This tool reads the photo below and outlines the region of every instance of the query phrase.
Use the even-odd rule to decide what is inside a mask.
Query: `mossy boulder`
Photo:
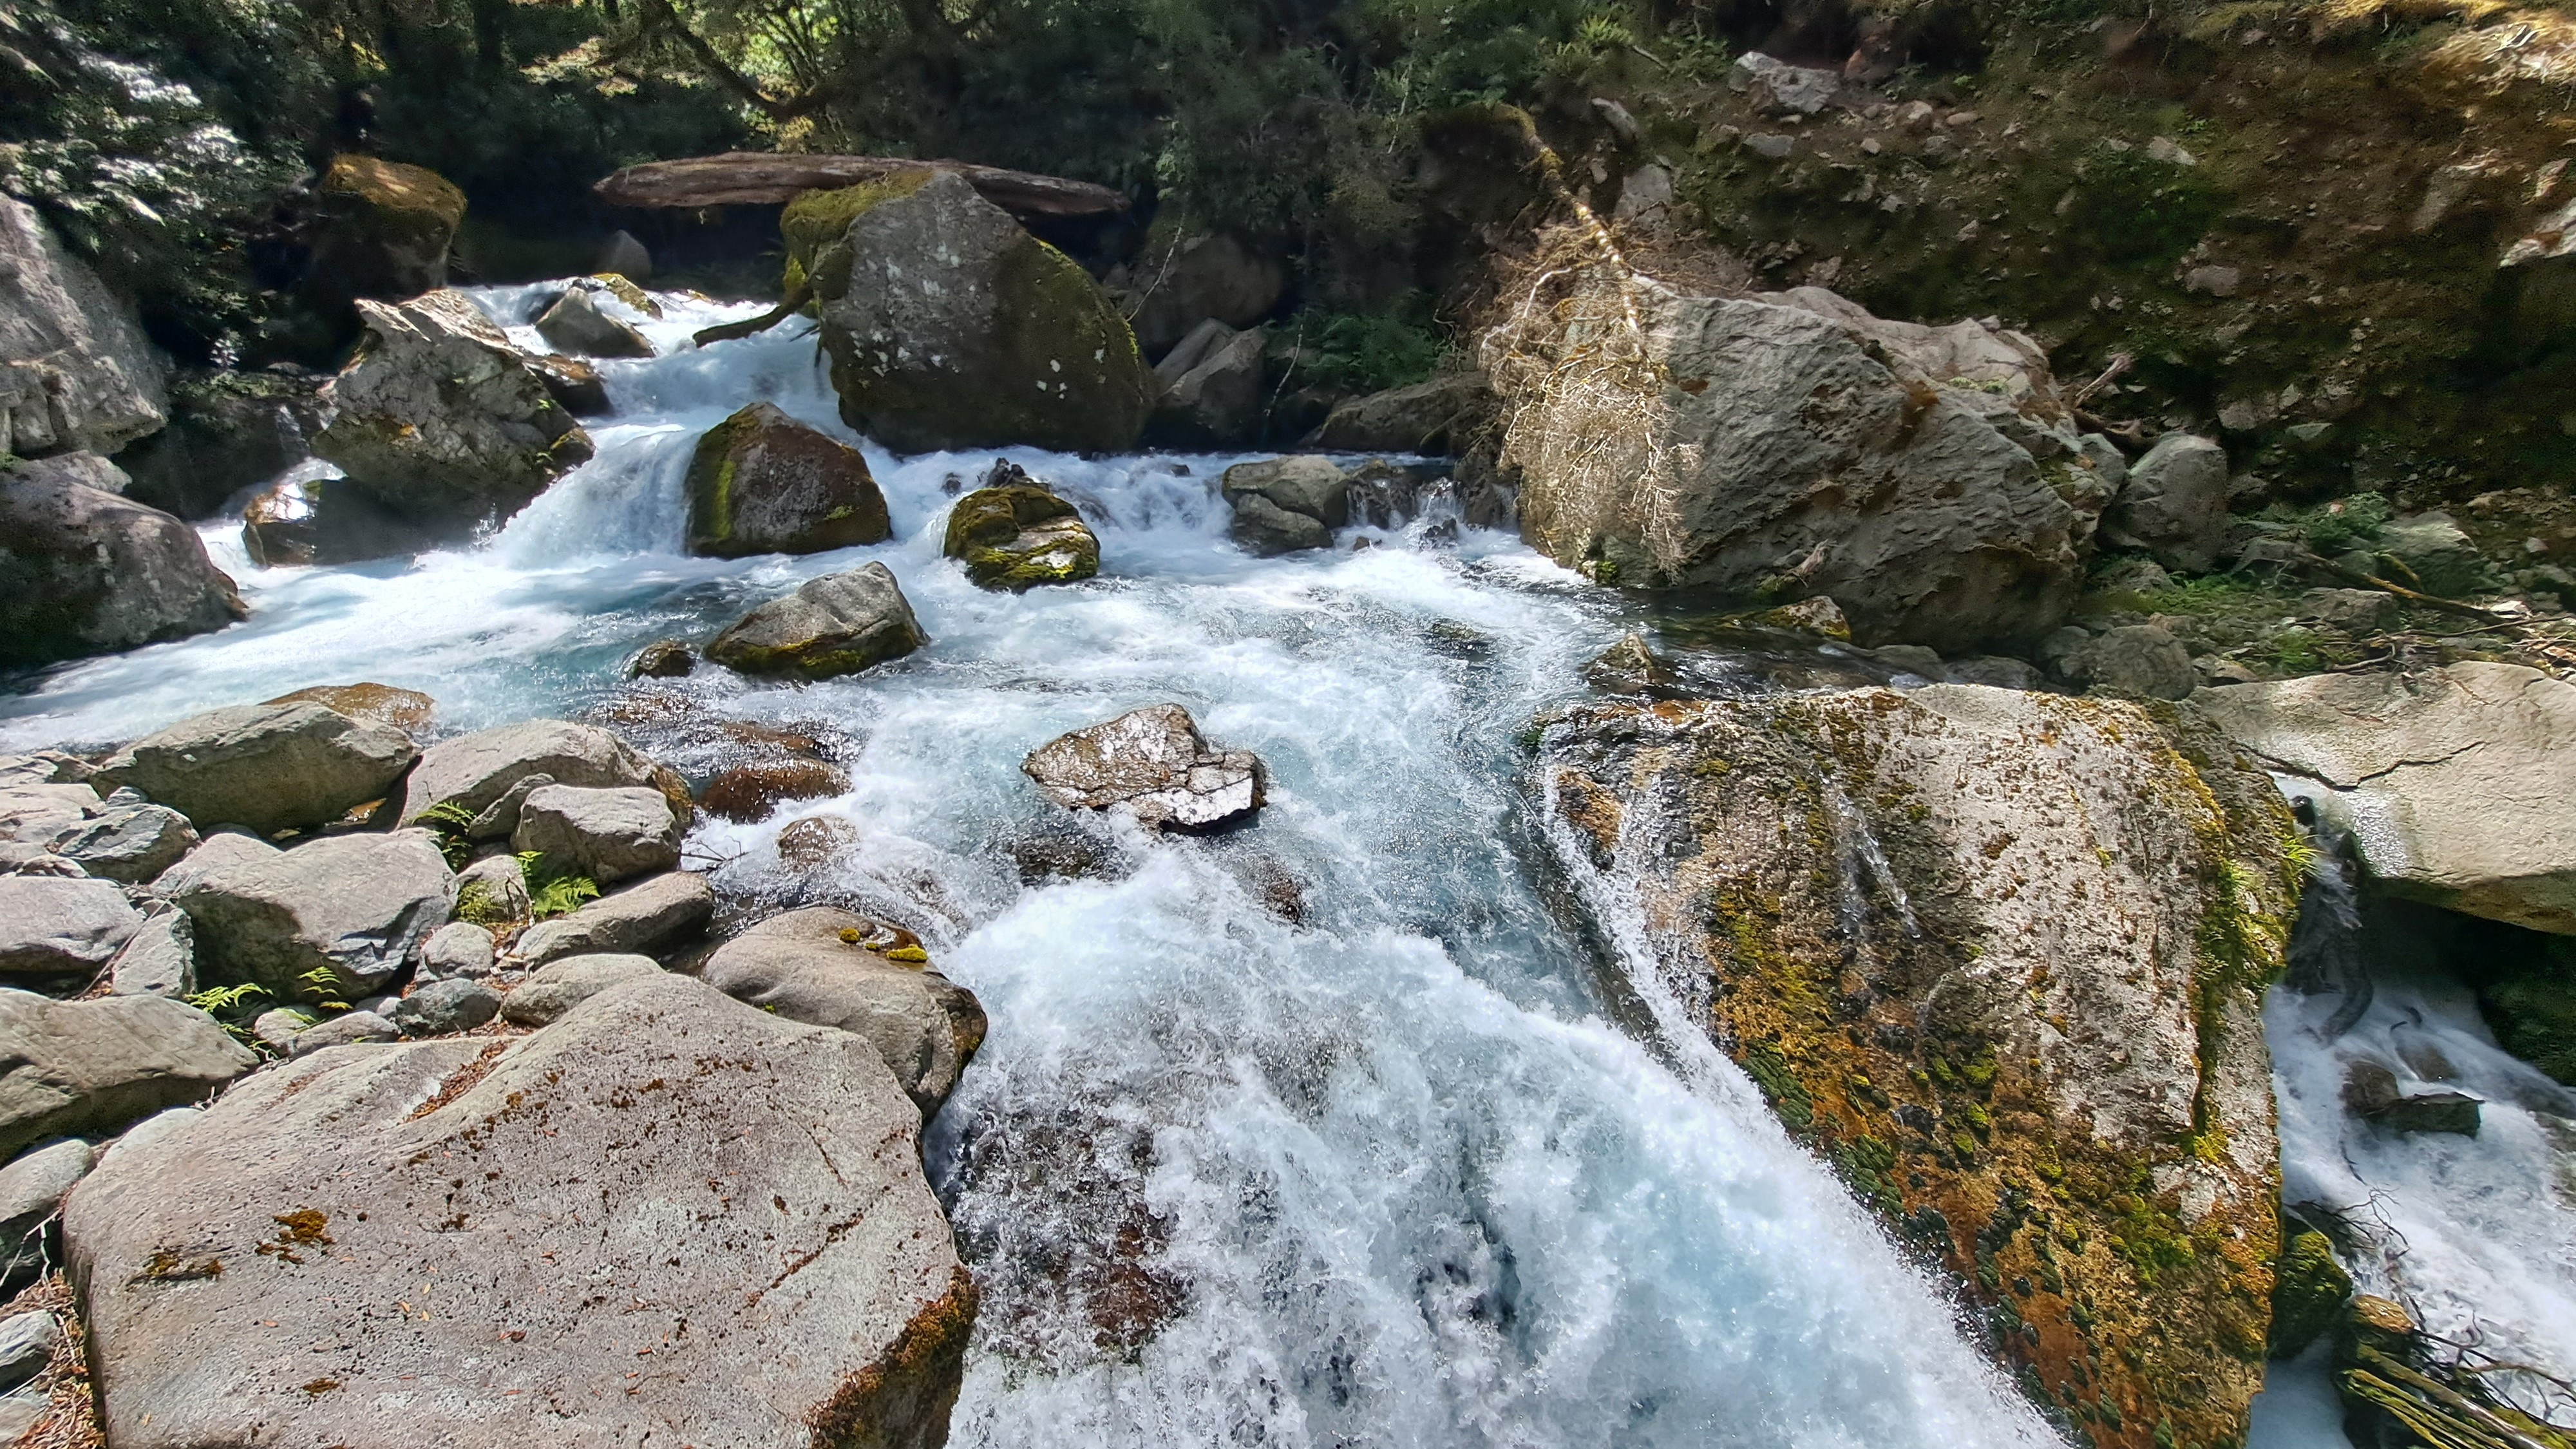
[[[2284,858],[2295,828],[2273,785],[2190,713],[2175,706],[1943,685],[1783,698],[1591,705],[1542,723],[1540,768],[1549,832],[1580,891],[1645,946],[1644,995],[1677,1001],[1744,1070],[1775,1111],[1901,1239],[1943,1263],[1982,1314],[2003,1359],[2104,1449],[2240,1443],[2270,1338],[2280,1171],[2259,995],[2279,969],[2294,892]]]
[[[2294,1358],[2340,1322],[2353,1291],[2352,1279],[2335,1258],[2331,1241],[2323,1233],[2311,1230],[2297,1233],[2285,1247],[2276,1275],[2270,1354],[2276,1358]]]
[[[1070,258],[1035,238],[953,171],[923,170],[840,191],[802,197],[787,210],[791,260],[811,277],[844,420],[897,452],[1016,445],[1075,451],[1127,449],[1139,439],[1153,406],[1156,388],[1129,328],[1100,287]]]
[[[334,156],[314,188],[314,204],[322,217],[314,236],[307,292],[315,303],[338,309],[359,298],[399,301],[444,286],[450,247],[468,208],[465,193],[432,170],[357,154]]]
[[[890,570],[875,562],[859,568],[810,580],[789,595],[759,606],[722,632],[704,651],[709,660],[747,674],[785,676],[816,680],[854,673],[907,654],[929,642]]]
[[[789,417],[766,401],[746,406],[703,436],[697,445],[686,480],[689,514],[686,550],[702,556],[737,557],[763,553],[805,554],[880,542],[891,534],[886,503],[859,451]]]
[[[1072,503],[1027,479],[1027,474],[1006,463],[995,469],[994,483],[960,499],[950,515],[942,552],[964,563],[970,579],[981,587],[1019,590],[1042,584],[1070,583],[1097,575],[1100,546]]]

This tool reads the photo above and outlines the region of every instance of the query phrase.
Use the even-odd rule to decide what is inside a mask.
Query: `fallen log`
[[[718,155],[641,164],[621,170],[594,185],[594,193],[609,204],[628,207],[693,209],[733,204],[781,204],[804,191],[857,185],[915,168],[931,167],[960,173],[987,201],[1019,215],[1083,216],[1111,214],[1127,209],[1127,197],[1111,188],[1062,178],[948,160],[928,161],[880,157],[735,152]]]

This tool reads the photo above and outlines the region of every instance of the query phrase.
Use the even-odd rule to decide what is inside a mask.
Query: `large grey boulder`
[[[2242,1271],[2276,1255],[2281,1174],[2261,994],[2280,969],[2297,896],[2287,860],[2296,825],[2271,782],[2186,709],[1942,683],[1920,689],[1586,705],[1541,725],[1538,772],[1547,835],[1578,894],[1625,938],[1640,990],[1675,1002],[1899,1239],[1941,1263],[1978,1311],[2040,1332],[2009,1335],[2007,1360],[2044,1390],[2118,1402],[2133,1428],[2169,1421],[2177,1443],[2236,1442],[2262,1382],[2269,1280]],[[2115,1333],[2134,1353],[2098,1355],[2087,1346]]]
[[[929,642],[893,574],[881,563],[869,563],[859,568],[810,580],[788,595],[758,606],[719,634],[704,651],[709,660],[748,674],[788,675],[817,680],[852,673],[910,653]]]
[[[856,449],[790,417],[774,404],[762,400],[745,407],[699,438],[685,481],[690,513],[685,546],[693,554],[728,558],[770,553],[808,554],[881,542],[892,532],[886,504],[863,455]]]
[[[2373,879],[2396,895],[2557,934],[2576,933],[2576,717],[2576,686],[2517,665],[2465,661],[2429,673],[2321,675],[2199,691],[2192,702],[2295,792],[2313,800],[2322,817],[2351,834]]]
[[[1332,531],[1349,523],[1351,475],[1331,459],[1310,455],[1294,455],[1267,461],[1239,464],[1228,469],[1220,481],[1220,493],[1234,511],[1231,534],[1249,552],[1262,557],[1329,545]]]
[[[1448,373],[1425,382],[1356,397],[1338,404],[1300,446],[1329,452],[1441,454],[1463,452],[1471,436],[1493,417],[1498,403],[1492,389],[1480,372]]]
[[[461,292],[441,289],[397,304],[362,300],[355,304],[367,331],[359,353],[329,386],[335,418],[313,441],[314,453],[340,467],[352,482],[403,513],[465,522],[508,516],[593,452],[592,442],[501,330]]]
[[[0,667],[45,664],[218,630],[247,616],[232,579],[214,567],[197,532],[167,513],[74,481],[54,470],[0,469],[0,615],[11,623],[0,635]]]
[[[1188,711],[1176,704],[1147,707],[1055,738],[1031,753],[1021,767],[1053,802],[1068,807],[1125,812],[1147,827],[1186,831],[1209,830],[1250,818],[1264,804],[1268,774],[1252,752],[1216,750],[1205,741]]]
[[[1039,241],[954,171],[927,169],[863,187],[802,199],[788,209],[791,225],[806,205],[846,222],[815,255],[811,269],[833,381],[844,421],[897,452],[1020,444],[1065,451],[1121,451],[1136,443],[1153,404],[1154,384],[1128,326],[1096,283],[1070,258]]]
[[[890,959],[890,953],[923,956],[910,937],[866,917],[835,908],[815,907],[773,915],[716,949],[701,970],[703,980],[730,996],[792,1020],[847,1030],[870,1041],[926,1118],[936,1114],[986,1035],[987,1019],[975,996],[917,960]]]
[[[128,884],[146,883],[194,848],[200,838],[184,815],[163,805],[128,805],[106,808],[98,815],[55,835],[48,845],[52,853],[77,863],[87,874]]]
[[[285,852],[238,834],[213,836],[155,883],[155,889],[188,913],[194,925],[201,973],[215,981],[256,983],[281,1001],[355,1000],[391,979],[431,932],[447,922],[454,905],[456,884],[433,836],[425,830],[404,830],[385,835],[357,834],[325,838]]]
[[[183,911],[165,902],[152,902],[145,908],[143,924],[119,949],[107,967],[111,995],[149,995],[182,1001],[197,991],[194,923]]]
[[[156,1449],[288,1439],[297,1444],[434,1444],[459,1449],[601,1449],[642,1444],[934,1446],[943,1440],[974,1312],[974,1289],[921,1171],[918,1115],[865,1040],[742,1007],[694,979],[660,975],[601,994],[544,1031],[507,1042],[466,1039],[355,1047],[313,1055],[254,1079],[206,1110],[156,1118],[113,1147],[65,1206],[64,1231],[108,1443]]]
[[[433,809],[448,805],[472,818],[486,810],[529,777],[543,774],[552,783],[589,788],[610,788],[650,784],[655,777],[653,763],[609,730],[558,720],[533,720],[480,731],[431,746],[406,782],[402,820],[412,825]]]
[[[673,868],[679,862],[682,825],[661,791],[650,787],[596,789],[551,784],[530,793],[523,801],[513,841],[515,851],[541,853],[550,868],[573,871],[603,885]]]
[[[628,982],[666,975],[660,965],[645,956],[626,954],[597,954],[563,958],[546,965],[506,994],[500,1012],[510,1022],[525,1026],[542,1026],[553,1022],[583,1002],[611,988]]]
[[[28,456],[84,450],[106,455],[162,427],[167,415],[165,370],[138,325],[85,264],[68,252],[31,207],[13,197],[0,196],[0,272],[9,282],[0,292],[0,453]]]
[[[2165,567],[2186,572],[2205,572],[2213,567],[2228,526],[2229,468],[2226,452],[2210,438],[2170,431],[2128,470],[2126,479],[2104,523],[2113,542],[2146,549]]]
[[[1520,469],[1523,534],[1560,563],[1621,586],[1698,587],[1781,600],[1828,594],[1842,607],[1860,643],[1918,642],[1949,654],[2037,638],[2059,623],[2081,588],[2083,558],[2102,496],[2034,342],[1970,322],[1939,329],[1879,319],[1821,288],[1750,298],[1697,295],[1604,264],[1575,274],[1561,306],[1548,298],[1487,338],[1485,365],[1507,407],[1501,462]]]
[[[706,925],[715,908],[714,892],[702,874],[673,871],[646,879],[582,905],[567,915],[535,924],[522,934],[512,951],[521,963],[536,967],[570,956],[600,953],[649,953]]]
[[[0,1168],[0,1292],[12,1293],[51,1266],[47,1229],[68,1192],[92,1167],[96,1153],[89,1143],[78,1138],[68,1138],[30,1149]]]
[[[257,1060],[202,1011],[178,1002],[143,996],[60,1002],[26,992],[0,989],[0,1159],[46,1137],[111,1132],[164,1108],[202,1098],[253,1068]]]
[[[106,787],[129,787],[184,814],[201,829],[230,824],[269,834],[331,823],[359,804],[385,797],[420,753],[407,732],[354,719],[315,702],[236,706],[192,716],[129,745],[103,767],[97,779]]]
[[[96,975],[142,927],[145,920],[115,883],[100,879],[21,874],[0,876],[0,977],[61,983]]]
[[[407,1036],[421,1037],[456,1034],[482,1025],[499,1013],[503,994],[481,981],[459,977],[422,985],[399,1002],[388,1019]]]

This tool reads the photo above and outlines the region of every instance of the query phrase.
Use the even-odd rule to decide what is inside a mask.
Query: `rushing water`
[[[361,567],[253,569],[227,523],[206,532],[256,612],[230,631],[56,670],[0,705],[0,746],[106,743],[201,709],[362,677],[430,691],[446,730],[579,710],[620,694],[622,659],[653,637],[696,636],[800,578],[877,558],[895,570],[935,643],[911,659],[816,687],[756,686],[711,669],[673,687],[702,712],[745,720],[819,722],[855,742],[849,793],[752,825],[706,825],[691,843],[735,895],[851,901],[904,919],[987,1005],[994,1030],[930,1137],[930,1164],[988,1292],[953,1439],[964,1445],[2010,1445],[2055,1438],[1961,1335],[1949,1306],[1714,1055],[1632,1038],[1607,1021],[1591,958],[1533,873],[1517,735],[1535,710],[1580,690],[1580,664],[1618,635],[1613,606],[1498,533],[1438,544],[1420,520],[1371,550],[1254,561],[1227,543],[1215,458],[1010,456],[1078,500],[1103,540],[1102,579],[1018,596],[977,591],[936,551],[952,476],[977,477],[992,455],[895,459],[869,447],[897,532],[887,544],[812,558],[717,561],[682,557],[680,478],[696,435],[755,397],[845,436],[797,329],[694,352],[678,346],[692,328],[747,311],[677,298],[647,332],[669,356],[601,365],[620,413],[594,428],[599,456],[478,545]],[[1156,840],[1100,829],[1095,879],[1023,886],[1010,845],[1065,824],[1018,772],[1023,753],[1058,732],[1164,699],[1187,704],[1213,740],[1261,753],[1275,784],[1258,826],[1211,840]],[[856,844],[819,871],[792,871],[774,845],[786,820],[819,812],[851,821]],[[533,290],[477,294],[505,322],[524,318]]]

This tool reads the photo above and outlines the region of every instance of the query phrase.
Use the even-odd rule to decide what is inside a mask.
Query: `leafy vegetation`
[[[1429,299],[1416,294],[1397,309],[1377,314],[1306,311],[1279,331],[1284,344],[1294,349],[1302,379],[1353,392],[1376,391],[1420,382],[1430,377],[1448,351],[1430,318]]]
[[[521,852],[516,857],[529,890],[531,919],[542,920],[568,914],[602,893],[597,881],[555,863],[540,852]]]

